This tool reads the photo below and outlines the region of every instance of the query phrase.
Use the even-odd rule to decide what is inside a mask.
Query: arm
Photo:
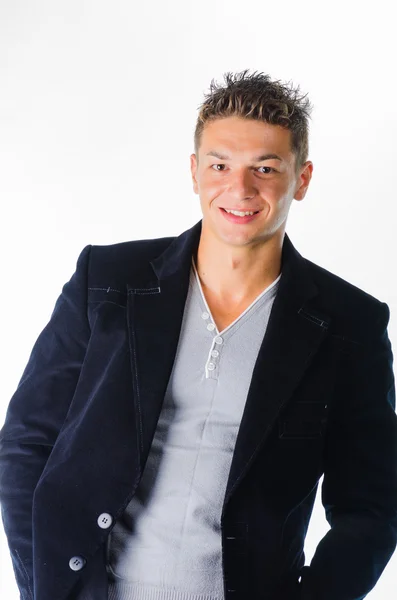
[[[0,433],[0,498],[3,522],[13,564],[16,580],[22,599],[33,600],[32,507],[34,491],[67,414],[79,376],[90,334],[86,306],[87,272],[91,246],[85,246],[78,259],[76,270],[70,281],[65,284],[57,301],[49,322],[39,336],[33,348],[27,365],[17,388],[9,404],[4,425]]]
[[[302,578],[302,600],[362,600],[375,585],[395,550],[397,539],[397,417],[395,411],[395,390],[392,366],[393,356],[387,330],[389,311],[387,304],[382,303],[376,334],[364,345],[358,345],[344,361],[343,375],[338,385],[335,406],[331,408],[330,419],[325,449],[324,479],[322,489],[322,502],[331,528],[319,543],[310,565],[305,571]]]

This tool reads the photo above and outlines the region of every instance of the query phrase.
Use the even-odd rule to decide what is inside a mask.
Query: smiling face
[[[290,140],[291,132],[282,127],[255,120],[251,120],[238,117],[229,117],[215,120],[206,124],[202,133],[198,165],[196,154],[191,155],[191,169],[194,192],[199,195],[203,215],[202,226],[202,234],[206,238],[215,236],[222,243],[233,246],[255,245],[275,236],[283,237],[289,210],[293,199],[299,200],[303,199],[310,181],[313,165],[309,160],[296,172],[295,165],[295,154],[291,151]],[[244,218],[228,216],[224,208],[242,211],[260,211],[252,218]]]

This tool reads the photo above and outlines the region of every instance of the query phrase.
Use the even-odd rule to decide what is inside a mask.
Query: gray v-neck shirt
[[[265,333],[281,275],[259,295],[237,319],[221,332],[217,330],[205,298],[193,258],[192,267],[176,356],[148,459],[136,493],[109,535],[108,548],[109,600],[224,600],[220,517],[236,440],[258,352]]]

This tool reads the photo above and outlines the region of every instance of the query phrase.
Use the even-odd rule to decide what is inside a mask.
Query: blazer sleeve
[[[34,491],[65,419],[74,394],[90,335],[87,313],[87,272],[91,245],[82,250],[78,259],[75,272],[69,281],[64,285],[56,303],[50,319],[35,343],[17,388],[9,403],[4,424],[0,432],[0,498],[2,518],[12,560],[16,580],[22,600],[34,600],[33,583],[32,505]]]
[[[358,344],[349,356],[345,355],[343,368],[330,418],[325,448],[324,478],[322,488],[322,501],[330,528],[318,545],[310,565],[302,576],[302,600],[362,600],[375,585],[395,550],[397,539],[397,417],[395,411],[395,385],[392,367],[393,355],[387,329],[390,311],[386,303],[380,303],[376,331],[364,346]]]

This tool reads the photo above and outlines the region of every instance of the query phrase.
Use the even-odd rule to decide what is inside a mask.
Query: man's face
[[[198,164],[196,154],[190,156],[194,192],[199,195],[203,215],[202,230],[206,235],[214,236],[224,243],[234,246],[244,246],[263,242],[275,235],[283,236],[289,209],[293,199],[299,200],[303,199],[310,181],[313,165],[309,160],[296,174],[295,169],[295,157],[290,148],[290,131],[279,126],[238,117],[230,117],[216,120],[206,125],[203,131]],[[249,222],[233,222],[225,216],[224,208],[246,211],[251,210],[260,212]],[[267,158],[263,155],[275,155]]]

